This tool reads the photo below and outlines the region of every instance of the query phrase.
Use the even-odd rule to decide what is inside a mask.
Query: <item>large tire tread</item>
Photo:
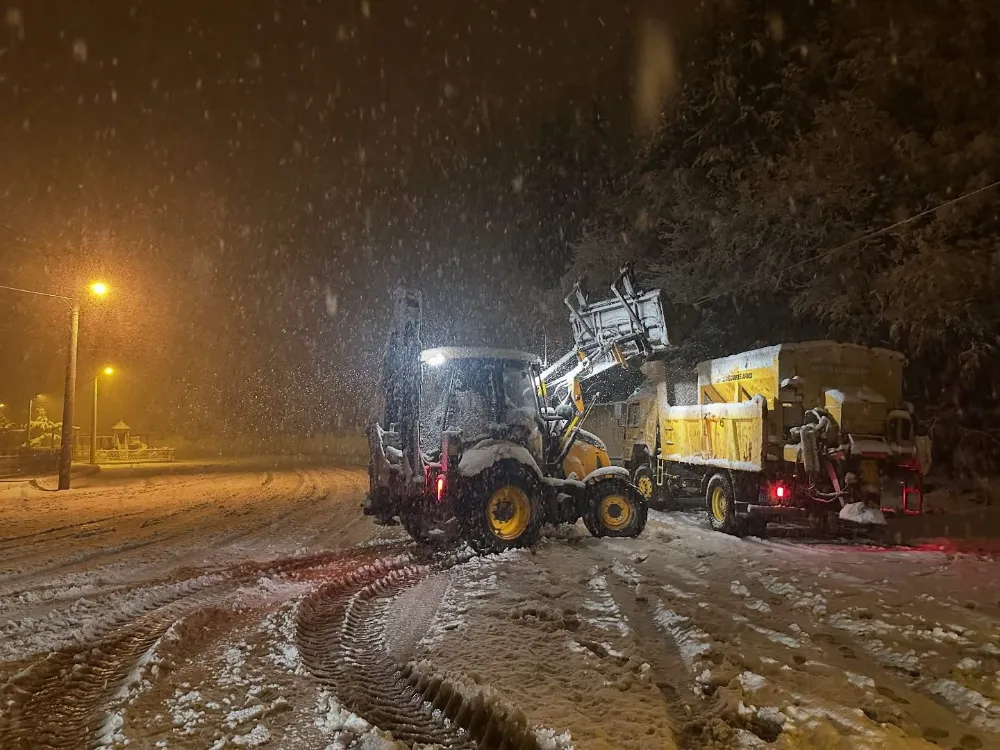
[[[729,534],[737,534],[739,530],[739,525],[736,513],[736,497],[732,483],[726,475],[717,472],[707,482],[705,499],[710,523],[713,530]],[[717,490],[721,490],[726,498],[726,506],[723,518],[717,517],[713,507],[713,497]]]
[[[539,538],[545,519],[537,480],[530,468],[513,459],[507,459],[495,463],[470,480],[460,502],[459,517],[463,537],[479,554],[493,554],[513,549],[533,546]],[[495,535],[490,528],[487,517],[488,503],[494,492],[505,485],[514,485],[525,492],[531,505],[531,516],[525,531],[515,539],[503,539]]]
[[[587,489],[587,506],[583,514],[584,524],[593,537],[635,538],[640,535],[646,526],[648,514],[648,507],[645,501],[629,483],[617,476],[600,480]],[[602,499],[613,494],[620,495],[633,505],[633,513],[630,523],[622,528],[611,528],[602,522],[600,508]]]

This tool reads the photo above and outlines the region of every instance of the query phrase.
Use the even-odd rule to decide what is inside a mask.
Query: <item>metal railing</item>
[[[99,464],[110,463],[164,462],[174,461],[174,448],[142,448],[140,449],[100,449],[96,451],[96,459]]]

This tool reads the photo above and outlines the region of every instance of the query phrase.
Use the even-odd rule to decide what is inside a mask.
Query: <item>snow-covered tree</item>
[[[990,52],[1000,24],[1000,8],[977,0],[943,0],[889,12],[876,4],[832,4],[812,27],[783,21],[780,35],[749,11],[741,24],[731,16],[721,22],[712,59],[690,74],[661,127],[608,194],[579,245],[577,269],[607,276],[621,260],[632,259],[675,300],[699,305],[705,322],[689,351],[692,359],[777,341],[818,335],[900,348],[911,357],[907,384],[949,457],[962,464],[966,452],[995,461],[1000,455],[993,421],[999,401],[994,385],[1000,356],[994,322],[1000,318],[1000,277],[995,249],[1000,222],[995,207],[998,195],[989,191],[946,205],[1000,179],[1000,136],[990,92],[1000,83],[1000,60]]]

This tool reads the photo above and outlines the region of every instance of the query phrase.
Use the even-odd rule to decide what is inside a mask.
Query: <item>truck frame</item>
[[[619,408],[625,434],[624,463],[639,491],[653,505],[671,506],[673,496],[692,488],[703,498],[713,528],[730,533],[761,533],[770,521],[807,519],[825,530],[879,522],[883,485],[887,479],[898,480],[902,491],[898,513],[915,514],[922,510],[922,474],[928,454],[921,439],[915,436],[912,411],[902,399],[903,354],[889,350],[828,341],[813,341],[767,347],[700,363],[694,376],[669,372],[662,362],[649,362],[643,368],[649,382]]]

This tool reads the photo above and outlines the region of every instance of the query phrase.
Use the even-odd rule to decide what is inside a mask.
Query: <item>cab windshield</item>
[[[472,440],[489,433],[492,425],[503,424],[533,424],[536,412],[533,381],[529,365],[525,362],[505,360],[471,358],[451,360],[436,366],[424,363],[421,390],[421,448],[427,454],[440,448],[443,430],[461,430],[463,440]]]

